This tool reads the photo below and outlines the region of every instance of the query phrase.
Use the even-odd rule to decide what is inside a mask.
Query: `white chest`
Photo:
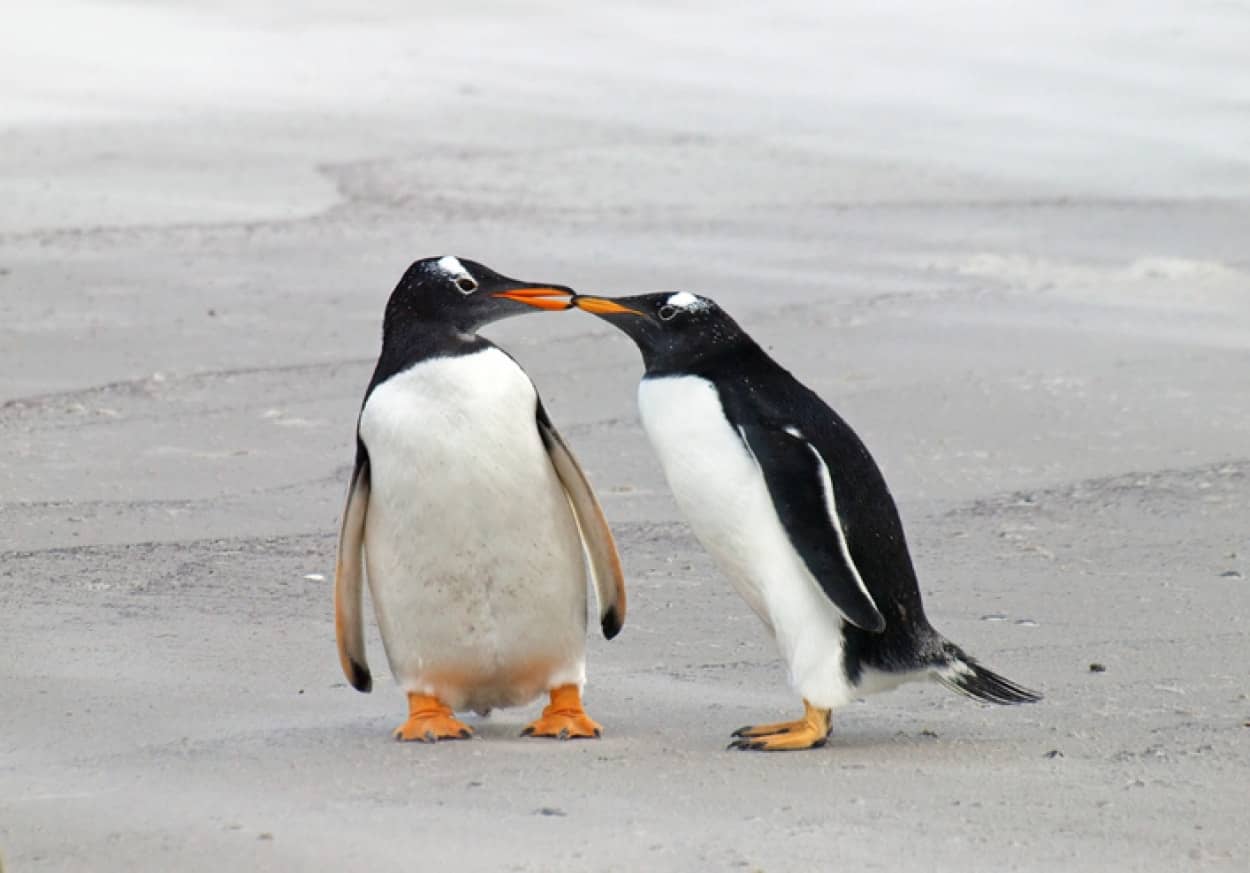
[[[489,347],[472,355],[440,358],[422,362],[388,379],[373,390],[361,414],[360,433],[374,463],[387,463],[386,455],[400,453],[410,462],[417,451],[422,467],[451,457],[462,462],[467,458],[489,458],[514,441],[518,432],[534,432],[536,393],[528,377],[513,360],[497,349]]]
[[[526,374],[503,352],[491,347],[477,354],[422,362],[374,388],[360,417],[360,435],[369,453],[372,485],[366,534],[371,574],[385,573],[384,556],[393,558],[397,576],[402,569],[470,578],[503,573],[505,566],[534,551],[546,551],[554,535],[571,526],[569,509],[536,428],[536,393]]]
[[[715,385],[693,375],[659,379],[644,379],[639,386],[639,407],[643,425],[664,469],[676,499],[692,525],[706,527],[723,525],[725,512],[716,508],[726,498],[736,503],[744,490],[750,491],[760,475],[753,460],[725,418]]]
[[[677,504],[698,538],[756,612],[771,622],[764,595],[769,576],[760,572],[763,568],[790,565],[793,553],[778,520],[759,468],[725,417],[713,383],[694,376],[643,380],[639,388],[639,404],[642,422],[662,466]]]

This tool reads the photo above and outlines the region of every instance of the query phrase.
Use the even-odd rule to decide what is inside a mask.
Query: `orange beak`
[[[596,314],[624,314],[643,315],[636,310],[628,308],[608,299],[585,296],[576,296],[571,304],[584,311]]]
[[[529,287],[493,294],[493,297],[510,299],[540,309],[558,311],[566,310],[572,307],[572,292],[566,289],[561,289],[550,287]]]

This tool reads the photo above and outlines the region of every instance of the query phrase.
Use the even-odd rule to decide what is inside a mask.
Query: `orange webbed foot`
[[[602,728],[587,715],[582,705],[578,686],[569,684],[550,690],[550,704],[544,708],[542,716],[529,724],[522,732],[522,736],[549,737],[563,740],[581,738],[599,738],[602,734]]]
[[[797,721],[741,728],[732,734],[737,738],[728,745],[730,749],[757,751],[785,751],[817,748],[826,744],[831,728],[831,710],[815,708],[805,699],[805,716]]]
[[[451,709],[434,697],[410,693],[408,697],[409,701],[409,716],[406,722],[393,732],[395,739],[401,741],[414,741],[432,743],[442,740],[467,739],[473,736],[473,729],[455,718]]]

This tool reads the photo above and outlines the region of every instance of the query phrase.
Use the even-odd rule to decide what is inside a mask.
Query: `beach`
[[[1250,779],[1250,246],[1250,10],[1234,3],[1052,4],[1031,11],[972,1],[938,9],[911,2],[725,7],[715,4],[404,4],[132,4],[60,0],[23,11],[0,40],[0,861],[6,871],[582,870],[1151,871],[1248,869],[1245,788]],[[883,470],[901,511],[931,622],[990,668],[1046,695],[1036,706],[991,707],[918,683],[838,710],[826,748],[784,755],[726,751],[733,729],[801,712],[771,639],[685,527],[637,419],[638,351],[603,322],[577,311],[513,318],[483,331],[522,363],[599,494],[625,564],[630,610],[620,637],[605,642],[591,621],[586,709],[606,730],[600,741],[552,742],[517,736],[542,705],[467,717],[476,739],[428,746],[391,740],[406,711],[368,613],[373,694],[348,688],[335,656],[332,593],[337,527],[354,458],[354,422],[379,349],[382,307],[409,262],[450,253],[514,276],[608,295],[679,289],[709,296],[855,427]]]

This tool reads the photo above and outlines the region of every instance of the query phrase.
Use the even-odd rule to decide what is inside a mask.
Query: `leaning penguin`
[[[612,535],[585,475],[548,418],[530,378],[510,356],[475,331],[492,321],[538,309],[568,309],[571,292],[563,287],[516,282],[472,261],[443,256],[415,262],[389,297],[384,317],[382,349],[358,418],[355,463],[340,532],[335,587],[336,634],[342,669],[356,690],[371,690],[362,629],[362,582],[366,575],[391,672],[408,697],[409,717],[394,733],[399,740],[467,739],[474,732],[453,713],[523,705],[548,692],[551,702],[523,734],[567,738],[600,736],[601,729],[583,710],[588,574],[597,588],[603,634],[612,639],[623,625],[626,604],[621,567]]]
[[[1040,696],[988,670],[934,630],[927,621],[899,515],[880,470],[854,431],[813,392],[776,363],[714,301],[683,292],[612,299],[578,296],[573,304],[608,321],[635,340],[646,367],[638,392],[641,419],[678,504],[699,540],[774,636],[805,705],[805,715],[797,721],[741,728],[730,747],[751,750],[792,750],[821,746],[828,738],[832,710],[868,693],[889,689],[911,679],[930,677],[973,698],[1003,704],[1033,702]]]

